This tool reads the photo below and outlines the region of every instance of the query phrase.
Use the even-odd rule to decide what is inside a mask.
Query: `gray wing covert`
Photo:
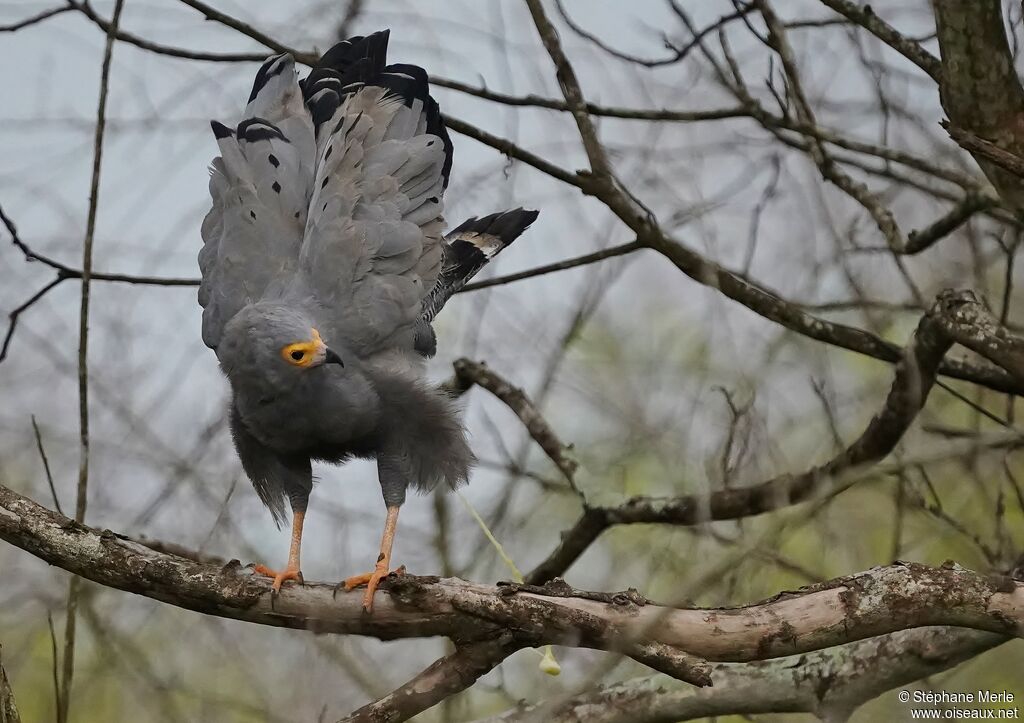
[[[259,299],[274,288],[286,285],[294,274],[307,215],[309,193],[312,181],[315,146],[312,122],[304,101],[291,57],[283,55],[268,59],[259,70],[242,121],[233,129],[214,121],[212,125],[221,154],[211,164],[210,192],[213,204],[202,225],[203,247],[198,255],[202,276],[198,299],[203,308],[203,341],[216,350],[225,324],[246,304]]]
[[[451,165],[452,147],[435,101],[430,97],[426,73],[415,65],[386,65],[387,31],[342,42],[327,53],[302,85],[316,132],[316,171],[298,266],[322,309],[327,343],[335,337],[363,356],[395,346],[412,349],[414,331],[424,299],[435,285],[442,259],[442,199]]]

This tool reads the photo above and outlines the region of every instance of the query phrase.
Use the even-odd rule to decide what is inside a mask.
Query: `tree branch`
[[[69,6],[59,6],[41,12],[37,14],[11,24],[0,26],[0,33],[11,32],[15,32],[27,27],[40,23],[50,18],[75,9]],[[0,723],[2,723],[3,718],[0,718]]]
[[[904,36],[878,16],[870,5],[863,5],[847,0],[821,0],[822,3],[851,21],[869,31],[884,43],[892,48],[923,70],[937,83],[941,83],[943,69],[940,61],[918,43]]]
[[[1021,130],[1020,118],[1024,110],[1024,89],[1016,73],[1005,30],[1001,2],[997,0],[978,0],[966,3],[955,0],[933,0],[933,5],[943,70],[940,94],[942,105],[953,125],[970,133],[989,140],[1013,156],[1024,156],[1024,134]],[[1020,177],[991,162],[987,156],[974,150],[975,157],[982,169],[1007,203],[1018,208],[1024,207],[1024,182]]]
[[[453,362],[457,386],[456,391],[462,394],[475,384],[485,389],[507,405],[520,419],[530,435],[564,476],[574,491],[580,493],[575,481],[575,474],[579,464],[571,455],[571,448],[562,442],[524,391],[505,380],[482,363],[477,363],[465,358],[461,358]]]
[[[392,576],[383,585],[372,615],[363,614],[360,591],[334,593],[334,586],[320,582],[285,588],[275,599],[268,581],[245,570],[235,560],[222,568],[155,551],[115,533],[77,524],[0,485],[0,538],[55,566],[99,583],[202,613],[273,626],[392,639],[443,635],[463,644],[492,639],[509,631],[524,645],[562,644],[628,652],[639,643],[630,636],[641,629],[649,635],[642,642],[674,647],[709,660],[748,661],[800,653],[911,627],[951,624],[1010,635],[1024,635],[1024,584],[1004,576],[984,576],[952,564],[934,568],[914,563],[898,563],[786,593],[751,606],[719,609],[672,608],[649,603],[632,593],[536,592],[482,585],[451,578]]]
[[[942,672],[1002,644],[1008,638],[995,634],[951,628],[922,628],[873,638],[835,649],[779,659],[756,665],[718,664],[712,669],[712,686],[701,688],[683,686],[664,676],[640,678],[609,685],[569,698],[516,708],[477,723],[533,722],[560,723],[648,723],[689,720],[716,716],[806,712],[824,720],[845,720],[857,707],[884,692]]]
[[[543,44],[556,69],[556,77],[569,110],[576,122],[593,174],[598,177],[608,179],[612,178],[612,170],[604,148],[597,135],[596,129],[586,107],[586,102],[572,66],[562,48],[557,32],[547,17],[540,0],[525,0]]]
[[[0,646],[0,723],[21,723],[21,719],[17,707],[15,703],[14,694],[3,666],[2,646]]]
[[[966,150],[1005,171],[1019,179],[1024,179],[1024,158],[970,132],[943,121],[942,125],[953,140]]]
[[[945,333],[955,341],[1005,369],[1024,384],[1024,339],[1009,332],[981,303],[972,292],[967,291],[949,305],[945,313],[935,317]]]
[[[338,723],[387,723],[403,721],[431,707],[448,697],[468,688],[480,677],[490,671],[521,646],[514,643],[511,635],[504,635],[497,639],[457,646],[454,652],[438,660],[401,687],[375,702],[365,706],[343,719]]]
[[[702,682],[694,656],[710,660],[742,662],[802,653],[912,627],[951,624],[1008,635],[1024,635],[1024,584],[1003,576],[983,576],[951,564],[938,568],[912,563],[898,563],[791,592],[742,608],[710,609],[671,608],[649,603],[629,593],[605,597],[578,592],[551,594],[480,585],[455,579],[407,576],[391,577],[379,594],[373,615],[364,615],[359,592],[333,594],[334,585],[311,583],[271,595],[268,580],[245,573],[236,561],[222,568],[160,553],[108,531],[99,531],[63,517],[0,485],[0,538],[50,563],[98,583],[203,613],[262,624],[328,633],[358,634],[387,639],[444,635],[461,646],[513,637],[507,645],[530,646],[561,644],[620,652],[694,682]]]
[[[607,528],[618,524],[659,523],[694,525],[708,521],[744,518],[798,503],[810,498],[827,482],[832,495],[854,483],[852,479],[840,480],[838,475],[879,461],[891,452],[910,426],[927,399],[941,361],[954,341],[942,329],[939,319],[948,317],[974,296],[967,292],[944,292],[929,313],[922,318],[895,371],[893,383],[882,407],[856,441],[829,461],[798,475],[785,474],[754,485],[716,490],[706,495],[689,495],[666,499],[635,497],[615,507],[586,507],[577,522],[563,535],[557,548],[526,577],[529,582],[539,583],[563,574]]]

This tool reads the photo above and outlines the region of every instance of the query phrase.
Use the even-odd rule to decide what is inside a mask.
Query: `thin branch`
[[[515,273],[471,283],[461,288],[457,293],[464,293],[527,279],[591,264],[611,258],[629,254],[645,247],[636,240],[628,243],[612,247],[595,252]]]
[[[85,273],[80,269],[74,268],[45,255],[35,251],[21,238],[13,221],[0,205],[0,219],[11,236],[11,241],[22,253],[28,262],[39,262],[55,270],[60,280],[71,279],[81,279]],[[120,282],[143,285],[170,286],[196,286],[200,285],[200,279],[146,276],[107,272],[90,271],[90,281],[101,281]]]
[[[612,170],[603,146],[598,138],[596,129],[586,108],[586,102],[572,66],[562,48],[557,32],[547,17],[540,0],[525,0],[543,44],[556,68],[556,77],[568,107],[577,125],[593,174],[599,178],[612,179]]]
[[[464,392],[474,385],[484,388],[508,406],[520,419],[532,438],[543,450],[563,475],[574,492],[582,498],[582,494],[574,479],[579,464],[572,456],[571,447],[562,443],[540,412],[521,388],[516,387],[482,363],[477,363],[465,358],[460,358],[454,362],[455,374],[458,392]]]
[[[58,277],[44,286],[8,314],[8,328],[3,341],[2,345],[0,345],[0,362],[2,362],[7,356],[12,339],[17,327],[20,315],[44,297],[50,291],[61,283],[65,279]]]
[[[8,328],[0,349],[0,363],[6,358],[21,314],[43,298],[46,294],[65,280],[84,278],[84,271],[73,268],[35,251],[20,238],[16,225],[0,205],[0,220],[11,236],[11,242],[22,252],[27,262],[39,262],[56,271],[56,277],[8,314]],[[200,279],[137,276],[117,273],[99,272],[91,272],[89,281],[119,282],[132,284],[175,287],[193,287],[199,285]]]
[[[352,35],[352,27],[364,10],[364,6],[365,0],[348,0],[348,4],[346,8],[343,16],[335,32],[336,37],[340,40],[344,40],[348,38]]]
[[[457,646],[454,651],[438,660],[405,684],[382,698],[361,708],[343,719],[338,723],[380,723],[384,721],[404,721],[474,684],[477,679],[488,672],[521,647],[514,642],[510,634],[496,640],[490,640]]]
[[[508,140],[491,134],[473,125],[444,113],[444,124],[451,130],[476,140],[497,150],[509,158],[521,161],[558,180],[586,191],[589,187],[584,178],[578,175],[561,168],[543,158],[520,147]]]
[[[82,0],[65,0],[69,5],[80,12],[101,29],[105,33],[109,33],[112,29],[117,40],[127,43],[148,51],[168,56],[192,60],[224,62],[263,62],[267,56],[267,52],[249,53],[213,53],[183,49],[150,41],[117,28],[112,28],[112,24],[97,14],[90,4]],[[301,54],[305,63],[308,59],[310,54]]]
[[[907,245],[890,209],[863,183],[857,181],[841,170],[828,154],[824,144],[815,131],[807,135],[809,143],[809,153],[824,179],[831,182],[863,207],[874,220],[890,248],[897,252]],[[810,104],[803,90],[796,62],[783,25],[766,0],[754,0],[768,28],[768,43],[777,53],[781,61],[786,79],[788,93],[792,98],[798,120],[809,128],[816,129],[817,122]],[[917,296],[917,290],[908,278],[908,283]]]
[[[0,25],[0,33],[9,32],[15,32],[27,27],[40,23],[50,18],[75,9],[69,6],[60,6],[39,13],[23,20],[7,25]]]
[[[223,13],[199,0],[178,0],[182,3],[202,13],[207,20],[219,23],[253,39],[276,53],[288,53],[299,62],[311,65],[317,61],[315,54],[298,50],[287,46],[266,35],[250,25],[230,15]]]
[[[954,341],[941,330],[938,318],[951,314],[967,296],[966,292],[942,294],[930,313],[923,317],[894,372],[894,379],[884,404],[857,440],[827,462],[797,475],[785,474],[755,485],[719,489],[704,495],[689,495],[666,499],[635,497],[614,507],[586,507],[574,526],[562,534],[560,544],[527,577],[528,582],[539,583],[563,574],[605,530],[614,525],[641,523],[665,523],[688,526],[714,520],[740,519],[795,504],[810,498],[827,483],[832,495],[854,483],[849,479],[843,481],[837,476],[852,469],[865,467],[886,457],[909,428],[927,399],[942,358]]]
[[[949,212],[922,229],[911,231],[907,236],[906,244],[900,253],[911,255],[923,251],[955,231],[979,212],[995,207],[995,199],[978,194],[969,193],[965,198],[954,206]]]
[[[107,34],[102,66],[94,145],[94,154],[87,221],[82,256],[82,275],[79,322],[78,371],[80,461],[76,495],[75,522],[83,523],[87,507],[90,454],[88,379],[88,341],[92,261],[94,238],[98,208],[100,180],[110,72],[115,36],[125,0],[116,0],[112,18]],[[58,723],[65,723],[69,720],[70,704],[75,657],[77,611],[81,586],[81,577],[72,577],[69,583],[66,617],[60,706],[57,715]]]
[[[991,162],[1019,178],[1024,178],[1024,159],[1018,155],[1002,148],[998,145],[982,138],[969,131],[954,126],[944,121],[941,125],[946,129],[952,139],[956,141],[962,148]]]
[[[619,51],[609,46],[596,36],[586,31],[573,21],[565,9],[561,0],[555,0],[555,4],[560,16],[573,32],[592,43],[606,53],[621,60],[648,68],[660,67],[677,63],[686,58],[692,49],[697,46],[704,37],[718,30],[734,20],[738,19],[753,10],[752,6],[743,7],[732,13],[721,17],[695,34],[693,38],[683,46],[675,49],[671,56],[659,59],[645,59]],[[672,48],[671,43],[664,36],[665,46]]]
[[[47,610],[47,622],[51,651],[51,670],[54,698],[54,709],[59,711],[61,706],[62,694],[60,685],[59,672],[60,661],[56,631],[54,627],[52,614]]]
[[[34,414],[30,418],[38,451],[44,468],[45,473],[56,511],[60,514],[64,515],[55,486],[48,458],[44,448],[41,433]]]
[[[873,6],[855,3],[850,0],[821,0],[822,3],[854,23],[866,29],[884,43],[892,48],[919,67],[937,83],[942,84],[942,69],[940,60],[930,53],[918,43],[903,35],[875,14]]]

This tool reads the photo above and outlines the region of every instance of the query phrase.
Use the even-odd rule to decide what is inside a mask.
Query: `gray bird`
[[[453,487],[465,482],[474,459],[452,399],[425,379],[424,362],[437,348],[431,321],[456,291],[535,220],[537,212],[518,209],[468,220],[446,236],[441,206],[452,162],[452,145],[422,67],[385,63],[389,30],[341,42],[326,53],[305,79],[300,81],[288,54],[269,58],[259,69],[241,122],[233,129],[215,121],[211,124],[221,153],[211,164],[212,207],[202,224],[203,247],[199,254],[204,342],[215,351],[232,390],[230,424],[237,453],[258,494],[280,527],[289,501],[293,518],[288,566],[280,572],[256,565],[258,573],[272,577],[275,593],[287,579],[301,582],[300,552],[303,521],[313,483],[311,460],[339,464],[351,458],[375,458],[387,513],[380,553],[373,572],[346,579],[345,589],[367,584],[363,605],[370,611],[377,583],[389,573],[398,513],[409,487],[426,492],[442,482]]]

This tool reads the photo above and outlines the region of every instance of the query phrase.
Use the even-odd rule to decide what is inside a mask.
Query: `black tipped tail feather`
[[[423,319],[428,322],[433,319],[449,298],[466,284],[495,256],[514,242],[534,221],[540,212],[519,208],[465,221],[446,236],[447,245],[441,271],[434,289],[425,301]]]
[[[436,339],[430,324],[443,307],[449,298],[462,288],[495,256],[514,242],[538,217],[539,211],[518,208],[481,217],[470,218],[447,234],[442,268],[434,288],[424,300],[422,317],[416,331],[415,349],[421,354],[428,357],[433,356],[436,350]]]

